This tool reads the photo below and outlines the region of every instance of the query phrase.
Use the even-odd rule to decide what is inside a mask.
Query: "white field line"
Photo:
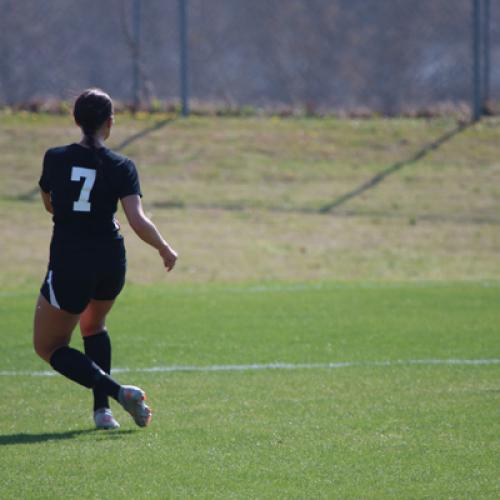
[[[139,368],[117,367],[112,370],[113,373],[165,373],[188,372],[238,372],[249,371],[282,370],[323,369],[336,369],[352,367],[385,367],[418,365],[429,366],[441,365],[456,366],[479,366],[500,365],[500,359],[491,358],[493,359],[430,359],[371,361],[336,362],[326,363],[281,363],[229,365],[212,365],[204,366],[184,365],[162,366]],[[56,371],[0,371],[0,376],[9,377],[25,376],[42,377],[47,377],[57,375]]]

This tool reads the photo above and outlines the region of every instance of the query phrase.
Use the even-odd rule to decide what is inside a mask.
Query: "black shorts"
[[[126,257],[123,239],[114,239],[105,241],[76,244],[70,241],[53,240],[50,249],[50,259],[47,274],[40,290],[41,294],[54,306],[73,314],[81,314],[91,300],[112,300],[116,298],[124,286],[126,270]]]

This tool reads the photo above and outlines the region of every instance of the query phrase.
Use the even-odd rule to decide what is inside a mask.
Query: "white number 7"
[[[72,166],[71,179],[73,181],[80,181],[83,177],[84,181],[80,193],[79,199],[73,203],[73,211],[80,212],[90,212],[91,208],[91,204],[89,202],[90,194],[95,182],[96,174],[96,170],[76,166]]]

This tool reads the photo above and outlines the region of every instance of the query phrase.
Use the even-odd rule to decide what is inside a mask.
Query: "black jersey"
[[[42,174],[38,184],[44,192],[50,193],[53,209],[54,237],[89,238],[120,238],[114,217],[118,200],[126,196],[135,194],[142,196],[136,168],[131,160],[106,148],[95,150],[76,144],[49,149],[45,154]]]

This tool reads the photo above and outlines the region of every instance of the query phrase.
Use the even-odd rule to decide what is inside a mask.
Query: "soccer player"
[[[124,243],[114,216],[119,199],[128,221],[135,232],[142,240],[157,249],[167,271],[173,270],[178,255],[163,238],[155,226],[143,212],[139,180],[135,165],[131,160],[104,147],[114,122],[112,99],[100,89],[87,89],[76,99],[74,106],[74,120],[84,133],[81,142],[50,149],[45,154],[42,173],[39,183],[44,206],[53,216],[54,223],[47,274],[41,288],[34,315],[34,348],[37,354],[62,375],[92,390],[94,395],[94,419],[97,429],[111,429],[119,427],[110,409],[109,396],[117,400],[141,428],[148,425],[151,419],[151,410],[145,403],[146,396],[143,390],[135,386],[121,385],[110,376],[111,362],[111,342],[105,325],[106,317],[125,282],[126,260]],[[72,333],[78,322],[83,338],[85,354],[69,346]]]

